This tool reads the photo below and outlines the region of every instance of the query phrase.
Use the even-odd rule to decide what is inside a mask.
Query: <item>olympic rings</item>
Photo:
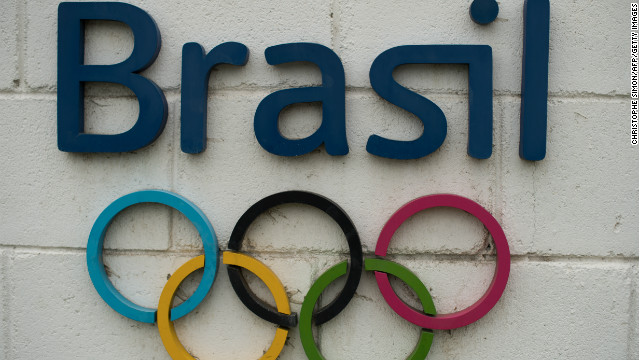
[[[260,360],[275,360],[284,347],[289,329],[297,325],[297,314],[292,314],[285,288],[274,272],[257,260],[240,252],[243,238],[249,226],[259,215],[277,205],[295,203],[311,205],[323,211],[339,224],[346,237],[350,251],[350,259],[332,267],[319,277],[305,296],[300,313],[300,336],[304,351],[310,360],[323,360],[312,335],[312,319],[319,326],[335,317],[346,307],[356,291],[363,270],[374,271],[377,283],[385,300],[395,312],[405,319],[422,328],[417,346],[407,359],[418,360],[426,358],[433,340],[433,329],[453,329],[473,323],[488,313],[498,301],[505,289],[510,269],[510,255],[506,236],[496,219],[479,204],[461,196],[445,194],[425,196],[409,202],[392,215],[381,231],[376,248],[375,255],[384,257],[394,233],[406,219],[419,211],[436,207],[454,207],[465,211],[478,218],[493,236],[497,258],[496,270],[491,284],[481,299],[466,309],[455,313],[437,315],[431,296],[423,283],[406,268],[396,263],[380,258],[363,259],[361,244],[355,227],[345,212],[336,204],[320,195],[301,191],[288,191],[266,197],[249,208],[241,217],[232,232],[227,251],[222,254],[233,289],[247,308],[263,319],[278,325],[272,344]],[[173,359],[194,359],[182,345],[174,329],[173,321],[192,311],[204,298],[212,287],[218,264],[218,248],[216,235],[209,221],[199,208],[180,195],[160,190],[148,190],[131,193],[116,200],[99,215],[91,230],[87,247],[87,263],[90,277],[99,294],[114,310],[131,319],[148,323],[158,322],[158,330],[165,348]],[[162,291],[157,310],[143,307],[132,302],[119,293],[108,279],[102,259],[103,243],[107,228],[117,214],[131,205],[147,202],[165,204],[183,213],[195,226],[203,240],[204,254],[186,262],[170,277]],[[194,294],[182,304],[172,309],[173,301],[177,289],[188,275],[204,267],[203,277]],[[245,268],[257,276],[267,285],[276,303],[275,309],[263,303],[248,287],[240,268]],[[423,308],[422,312],[412,309],[397,296],[389,283],[388,274],[392,274],[406,283],[418,296]],[[347,276],[345,286],[330,304],[314,312],[314,308],[321,293],[331,283],[343,275]]]
[[[445,330],[466,326],[480,319],[490,311],[500,298],[506,286],[510,270],[510,254],[507,239],[500,225],[491,214],[478,204],[464,197],[448,194],[440,194],[421,197],[406,204],[393,214],[381,231],[376,248],[375,254],[379,256],[386,256],[389,243],[394,233],[405,220],[416,213],[423,210],[436,207],[451,207],[463,210],[479,219],[489,231],[494,241],[497,259],[496,268],[492,282],[483,296],[475,303],[466,309],[450,314],[440,314],[434,317],[430,317],[420,313],[406,305],[392,290],[387,274],[381,273],[376,273],[376,279],[383,296],[392,309],[406,320],[414,324],[425,328]]]
[[[102,256],[104,238],[108,227],[115,216],[124,209],[135,204],[144,203],[160,203],[171,207],[179,211],[193,223],[199,233],[203,243],[205,257],[204,272],[201,282],[191,297],[171,311],[171,319],[175,320],[192,311],[207,295],[213,284],[217,270],[218,247],[217,240],[214,230],[208,219],[200,209],[184,197],[167,191],[159,190],[147,190],[131,193],[120,198],[112,203],[99,215],[92,228],[89,236],[87,248],[87,264],[90,277],[93,284],[99,294],[108,305],[124,316],[134,320],[146,323],[154,323],[156,318],[156,310],[140,306],[127,299],[118,291],[109,280],[104,267]]]
[[[322,292],[327,286],[347,272],[347,262],[341,262],[331,268],[321,275],[311,287],[304,299],[300,314],[300,324],[299,328],[302,345],[309,360],[325,360],[318,349],[312,334],[312,313],[318,299]],[[406,268],[396,263],[387,260],[370,258],[365,260],[365,269],[369,271],[373,271],[377,274],[380,272],[393,275],[404,281],[411,287],[418,296],[421,302],[425,314],[432,316],[436,314],[436,309],[430,294],[427,289],[417,277]],[[426,329],[422,329],[416,349],[407,357],[407,360],[422,360],[426,358],[432,344],[433,338],[433,331]]]
[[[318,310],[315,315],[317,325],[322,324],[332,319],[345,308],[355,293],[361,277],[363,260],[361,243],[355,227],[345,212],[336,204],[330,200],[314,193],[299,191],[286,191],[269,196],[259,201],[252,206],[241,216],[233,230],[228,244],[229,250],[240,251],[244,235],[251,224],[260,214],[278,205],[293,203],[310,205],[321,210],[331,217],[341,228],[347,240],[350,252],[350,261],[347,271],[347,279],[344,287],[336,298],[328,305]],[[240,271],[230,266],[227,271],[236,294],[249,309],[263,319],[281,326],[294,327],[298,320],[283,316],[268,307],[254,295],[248,287]]]

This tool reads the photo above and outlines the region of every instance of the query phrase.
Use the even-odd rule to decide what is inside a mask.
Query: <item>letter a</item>
[[[274,154],[284,156],[296,156],[308,153],[324,143],[327,151],[330,155],[344,155],[348,153],[345,124],[345,79],[343,66],[338,56],[330,49],[320,44],[304,43],[293,43],[274,46],[265,50],[265,56],[268,63],[274,65],[297,61],[314,62],[321,70],[323,83],[321,87],[310,87],[281,90],[273,93],[264,98],[256,110],[254,121],[254,129],[257,140],[264,149]],[[322,123],[318,130],[309,137],[302,139],[289,139],[282,136],[278,129],[278,120],[280,112],[289,105],[302,102],[322,102]]]

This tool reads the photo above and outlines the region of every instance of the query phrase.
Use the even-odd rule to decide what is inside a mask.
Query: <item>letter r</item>
[[[139,8],[129,4],[112,2],[89,2],[85,3],[65,2],[58,6],[58,147],[61,151],[74,152],[125,152],[139,149],[150,144],[160,135],[166,123],[167,115],[167,104],[164,95],[158,85],[138,74],[151,65],[158,55],[161,44],[160,32],[154,20],[145,12]],[[133,127],[125,132],[113,135],[84,133],[84,82],[107,82],[121,84],[131,89],[139,99],[139,116]],[[84,65],[84,20],[111,20],[126,23],[131,29],[134,36],[134,47],[130,57],[118,64],[104,65]]]

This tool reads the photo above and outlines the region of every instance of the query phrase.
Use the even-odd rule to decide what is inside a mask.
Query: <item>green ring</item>
[[[319,297],[326,287],[338,278],[346,274],[347,270],[348,262],[344,261],[334,266],[321,275],[311,287],[305,297],[301,308],[299,322],[299,327],[301,342],[308,359],[313,360],[325,360],[317,347],[312,331],[312,318],[313,310]],[[381,259],[371,258],[365,260],[365,270],[382,272],[396,276],[407,284],[417,295],[423,307],[423,312],[429,315],[434,316],[436,312],[435,306],[428,290],[415,274],[403,266],[387,260]],[[431,347],[433,339],[433,331],[426,329],[422,329],[418,343],[415,349],[407,358],[407,360],[424,360],[426,357]]]

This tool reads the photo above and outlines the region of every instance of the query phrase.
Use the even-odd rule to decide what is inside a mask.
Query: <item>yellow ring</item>
[[[275,273],[260,261],[247,255],[226,251],[223,254],[223,263],[229,265],[234,265],[245,268],[256,275],[263,281],[270,291],[276,303],[276,307],[279,312],[286,314],[291,314],[290,306],[286,291],[282,283]],[[273,342],[269,348],[259,360],[274,360],[278,357],[284,346],[289,330],[278,326]]]
[[[162,291],[159,302],[157,313],[158,330],[163,343],[169,355],[175,360],[195,360],[183,346],[177,336],[173,323],[170,319],[170,313],[177,288],[190,274],[199,269],[204,267],[204,254],[190,260],[184,264],[170,277]],[[284,287],[279,279],[266,265],[251,257],[240,253],[223,252],[223,263],[243,267],[255,274],[265,283],[274,297],[278,311],[287,314],[291,313],[289,302]],[[270,347],[259,360],[274,360],[278,357],[284,346],[288,333],[287,329],[278,327],[273,341]]]

